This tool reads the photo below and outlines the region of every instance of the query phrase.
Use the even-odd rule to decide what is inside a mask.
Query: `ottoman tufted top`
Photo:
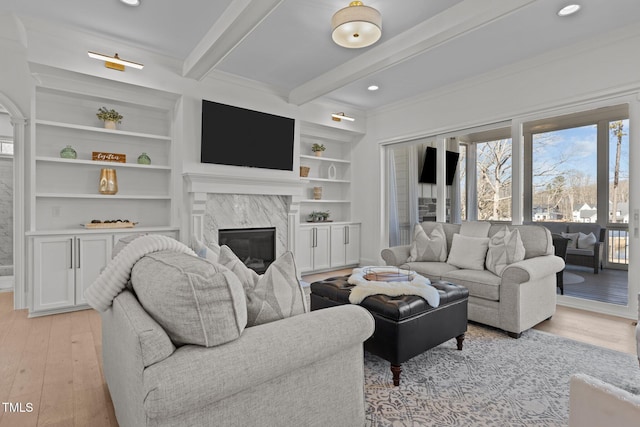
[[[423,298],[414,295],[400,296],[374,295],[366,298],[359,304],[371,312],[396,321],[404,320],[428,311],[441,309],[451,303],[468,298],[468,290],[462,286],[443,281],[439,281],[431,283],[438,291],[440,295],[440,306],[434,310]],[[350,289],[354,287],[347,282],[349,276],[342,276],[311,283],[311,293],[342,304],[349,304],[349,297]]]

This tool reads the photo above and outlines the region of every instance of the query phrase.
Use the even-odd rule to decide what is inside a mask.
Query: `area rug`
[[[585,280],[585,278],[577,274],[565,271],[563,274],[563,282],[565,285],[583,283]]]
[[[394,388],[388,362],[369,353],[365,353],[365,389],[367,426],[564,426],[568,424],[570,376],[575,373],[585,373],[625,389],[635,394],[640,394],[640,370],[636,356],[582,343],[535,330],[525,331],[519,340],[509,338],[504,332],[470,323],[462,351],[456,351],[455,340],[449,341],[404,363],[400,386]]]

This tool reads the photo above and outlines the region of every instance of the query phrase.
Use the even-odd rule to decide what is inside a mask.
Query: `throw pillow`
[[[569,233],[563,232],[562,231],[561,236],[566,238],[570,240],[567,244],[567,248],[570,248],[577,249],[578,238],[580,233]]]
[[[224,244],[220,251],[220,263],[230,269],[240,280],[245,290],[247,306],[247,327],[271,322],[307,312],[306,299],[301,285],[298,279],[292,252],[287,252],[274,261],[267,269],[264,275],[259,275],[254,271],[245,266],[243,262]]]
[[[509,264],[523,260],[525,256],[525,249],[518,229],[510,231],[505,225],[504,229],[500,230],[490,238],[488,250],[486,258],[486,266],[488,270],[501,277],[503,272]]]
[[[430,235],[427,235],[422,226],[417,222],[414,227],[414,236],[410,251],[410,255],[407,262],[425,261],[440,262],[446,261],[447,257],[447,243],[445,234],[442,225],[438,224],[432,231]]]
[[[224,266],[211,263],[196,256],[172,251],[160,251],[145,255],[134,266],[131,272],[131,282],[140,303],[153,319],[162,326],[176,346],[192,344],[210,347],[226,343],[239,338],[246,325],[247,317],[245,294],[242,285],[237,277]]]
[[[453,237],[451,248],[447,262],[449,264],[462,269],[480,270],[484,270],[486,254],[488,249],[489,241],[489,237],[470,237],[455,233]]]
[[[597,241],[597,239],[593,232],[589,233],[588,235],[581,232],[580,231],[577,240],[577,248],[580,249],[593,249]]]
[[[488,234],[491,224],[490,222],[476,221],[469,222],[463,222],[461,225],[459,234],[470,237],[488,237]]]
[[[194,252],[200,257],[208,260],[214,263],[218,263],[220,248],[216,243],[212,243],[208,246],[198,239],[195,235],[192,236],[193,248]]]

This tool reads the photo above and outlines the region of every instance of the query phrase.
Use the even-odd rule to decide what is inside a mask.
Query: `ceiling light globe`
[[[558,16],[568,16],[577,12],[582,7],[578,4],[571,4],[566,6],[565,6],[561,9],[558,12]]]
[[[379,88],[379,86],[375,85],[370,85],[367,89],[370,91],[377,91]]]
[[[140,0],[119,0],[126,5],[131,6],[139,6],[140,4]]]
[[[340,46],[347,48],[361,48],[369,46],[373,44],[379,40],[381,36],[381,14],[375,9],[364,5],[360,2],[352,2],[349,6],[340,10],[333,15],[332,20],[332,38],[334,42]]]

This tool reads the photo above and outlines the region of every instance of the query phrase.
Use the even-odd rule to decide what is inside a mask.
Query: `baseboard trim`
[[[14,289],[14,276],[0,276],[0,292],[10,291]]]

